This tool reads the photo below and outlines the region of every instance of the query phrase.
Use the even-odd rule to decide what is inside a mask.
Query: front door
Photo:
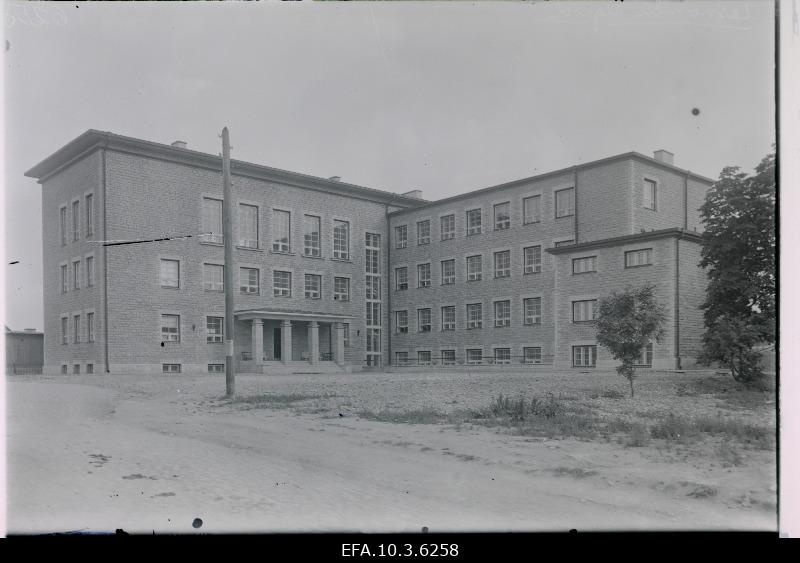
[[[273,357],[277,360],[281,360],[281,328],[274,328],[273,335]]]

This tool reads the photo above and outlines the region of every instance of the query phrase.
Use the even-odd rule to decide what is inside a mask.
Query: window
[[[381,326],[381,303],[375,302],[366,302],[366,324],[369,326]]]
[[[478,255],[467,257],[467,275],[468,281],[478,281],[482,279],[482,256]]]
[[[441,281],[442,285],[453,284],[455,283],[455,262],[454,258],[449,260],[445,260],[441,262]]]
[[[207,343],[223,343],[223,317],[207,316]]]
[[[86,314],[87,328],[87,342],[94,342],[95,340],[94,315],[93,311]]]
[[[504,230],[510,228],[510,203],[508,202],[498,204],[494,205],[494,230]]]
[[[381,278],[378,276],[370,275],[366,275],[366,299],[371,300],[381,300],[381,295],[380,282]]]
[[[289,253],[291,248],[291,236],[290,232],[291,226],[291,216],[289,211],[273,209],[272,240],[272,252]]]
[[[541,246],[540,245],[523,248],[524,268],[524,273],[527,274],[541,273],[542,269],[542,264]]]
[[[373,354],[368,354],[368,361],[369,365],[378,365],[377,361],[381,351],[380,336],[380,329],[374,328],[366,328],[366,343],[367,352],[373,352]]]
[[[78,241],[80,233],[80,202],[75,200],[72,204],[72,210],[73,232],[73,241]]]
[[[430,220],[425,220],[423,221],[417,222],[417,245],[425,245],[430,244]]]
[[[542,352],[541,347],[523,347],[523,362],[527,364],[538,364],[542,363]]]
[[[572,346],[573,354],[573,367],[596,367],[596,346],[592,345],[588,346]]]
[[[418,365],[431,365],[431,351],[418,351]]]
[[[65,364],[64,363],[61,367],[61,373],[63,374],[67,374],[68,372],[68,366]]]
[[[86,373],[89,374],[93,374],[94,372],[94,367],[93,363],[87,363],[86,366]]]
[[[494,277],[496,278],[509,277],[511,273],[510,262],[510,251],[494,252]]]
[[[333,232],[334,247],[333,254],[334,258],[342,260],[349,260],[349,223],[344,221],[334,220],[333,223],[334,227]]]
[[[322,277],[319,275],[309,274],[305,274],[305,298],[310,299],[321,299],[321,293]]]
[[[572,245],[574,244],[574,239],[566,239],[568,240],[563,240],[555,242],[554,246],[557,247]]]
[[[208,373],[224,373],[225,371],[225,366],[224,362],[219,364],[208,364],[207,367]]]
[[[162,364],[162,373],[180,373],[181,371],[181,364]]]
[[[86,259],[86,271],[87,287],[93,287],[95,279],[94,257],[89,255]]]
[[[456,361],[455,350],[441,350],[441,361],[442,365],[455,365]]]
[[[541,324],[541,318],[542,314],[541,307],[541,303],[542,299],[539,297],[534,298],[526,298],[523,300],[524,324],[527,325]]]
[[[572,265],[573,275],[585,273],[596,272],[596,256],[577,258],[572,260]]]
[[[178,315],[162,314],[161,317],[161,322],[162,342],[180,342],[180,318]]]
[[[277,297],[291,297],[291,272],[281,271],[273,271],[273,295]]]
[[[224,291],[224,268],[222,265],[210,264],[203,264],[203,276],[204,290],[209,291]]]
[[[61,293],[66,294],[68,290],[68,280],[67,265],[60,265],[61,281]]]
[[[511,322],[511,307],[509,299],[504,301],[498,301],[494,303],[495,315],[495,327],[510,326]]]
[[[396,290],[408,290],[408,268],[406,267],[395,268]]]
[[[481,233],[481,221],[482,217],[480,209],[475,209],[466,212],[467,226],[467,235],[475,235]]]
[[[395,245],[398,249],[407,247],[407,239],[408,229],[406,225],[395,227]]]
[[[467,363],[471,365],[478,365],[482,363],[482,349],[466,349],[467,359]]]
[[[350,301],[350,279],[345,277],[334,277],[334,301]]]
[[[448,240],[455,238],[455,217],[454,213],[449,215],[443,216],[440,219],[441,241]]]
[[[586,322],[595,320],[597,317],[597,300],[585,300],[581,301],[573,301],[573,322]]]
[[[625,267],[628,268],[648,265],[652,265],[652,247],[647,249],[643,249],[625,252]]]
[[[541,221],[541,196],[537,195],[529,197],[523,199],[523,208],[524,224],[536,223]]]
[[[574,215],[574,188],[570,188],[566,189],[555,191],[556,207],[556,218],[570,216]]]
[[[446,306],[441,308],[441,321],[442,323],[441,330],[446,331],[451,331],[455,330],[456,326],[456,313],[455,306]]]
[[[240,287],[240,292],[248,294],[258,294],[260,291],[260,273],[259,269],[246,267],[241,267],[239,275]]]
[[[61,317],[61,340],[64,345],[69,344],[68,335],[68,317]]]
[[[408,315],[407,311],[396,311],[395,315],[396,317],[396,331],[398,334],[403,333],[408,333]]]
[[[66,246],[67,242],[67,207],[60,207],[60,224],[61,244]]]
[[[94,224],[94,215],[93,194],[88,194],[85,196],[86,216],[86,237],[89,238],[93,236]]]
[[[496,348],[494,351],[494,360],[495,364],[511,364],[511,359],[510,348]]]
[[[646,345],[642,349],[639,357],[634,364],[637,366],[648,367],[652,367],[653,353],[653,343],[651,342]]]
[[[320,216],[304,215],[303,229],[304,231],[304,255],[312,257],[321,257],[321,229]]]
[[[80,364],[74,364],[73,367],[73,374],[80,374]]]
[[[239,246],[244,248],[259,249],[259,240],[258,207],[253,205],[239,204]]]
[[[431,332],[431,308],[425,308],[423,309],[418,309],[418,328],[419,332]]]
[[[160,283],[161,287],[170,288],[179,288],[180,285],[179,280],[179,275],[180,269],[178,260],[174,260],[162,259],[160,262]]]
[[[343,329],[343,345],[346,349],[350,347],[350,323],[342,323]]]
[[[79,314],[73,316],[73,343],[80,343],[81,341],[80,337],[81,333],[80,326],[81,328],[81,315]]]
[[[210,233],[201,237],[202,242],[217,244],[223,244],[223,200],[208,198],[203,198],[202,202],[201,227],[202,233]]]
[[[643,185],[642,198],[643,202],[643,206],[645,209],[656,210],[656,182],[652,180],[645,179]]]
[[[73,269],[72,267],[73,273],[73,289],[76,290],[80,289],[80,280],[81,266],[80,261],[75,261],[72,263]]]
[[[396,352],[395,359],[395,364],[399,366],[403,366],[408,364],[408,352]]]
[[[476,304],[467,304],[466,308],[467,316],[467,328],[469,329],[482,328],[482,306],[481,302]]]
[[[366,272],[372,274],[380,274],[380,235],[371,233],[366,233],[366,239],[365,243],[366,249]]]
[[[422,264],[417,266],[418,270],[418,287],[429,287],[431,284],[431,272],[430,263]]]

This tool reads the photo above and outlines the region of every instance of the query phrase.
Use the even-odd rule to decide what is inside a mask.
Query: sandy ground
[[[126,530],[143,533],[313,531],[419,531],[424,525],[433,531],[666,530],[776,530],[775,451],[745,450],[742,464],[730,468],[697,450],[652,446],[632,448],[613,442],[534,438],[472,425],[391,424],[358,417],[360,411],[433,407],[442,410],[486,405],[496,393],[589,393],[608,386],[626,391],[617,375],[581,374],[532,378],[529,374],[374,374],[237,377],[237,391],[244,397],[262,393],[304,395],[306,400],[264,408],[224,401],[224,376],[37,376],[7,378],[8,533]],[[737,409],[712,393],[675,401],[674,386],[693,383],[693,376],[672,375],[665,395],[663,380],[640,381],[635,400],[594,398],[593,408],[634,416],[638,412],[723,412],[763,424],[775,424],[772,410]],[[710,486],[718,492],[706,498],[696,492]]]

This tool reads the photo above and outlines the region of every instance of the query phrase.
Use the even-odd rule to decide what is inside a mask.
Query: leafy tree
[[[598,343],[608,349],[614,358],[622,363],[617,368],[617,372],[628,380],[630,384],[631,397],[634,396],[635,365],[645,346],[653,340],[660,341],[664,331],[663,327],[666,317],[664,309],[655,299],[655,288],[652,284],[637,288],[627,287],[622,292],[614,291],[608,296],[599,300],[596,338]]]
[[[753,383],[763,376],[759,364],[760,355],[754,349],[757,345],[776,342],[776,243],[775,224],[776,202],[775,177],[775,154],[764,157],[752,176],[742,172],[739,167],[727,167],[723,169],[718,180],[707,193],[706,200],[700,209],[705,228],[702,238],[702,266],[707,269],[709,281],[703,308],[706,329],[703,338],[704,349],[700,361],[707,365],[715,361],[728,368],[737,382]]]

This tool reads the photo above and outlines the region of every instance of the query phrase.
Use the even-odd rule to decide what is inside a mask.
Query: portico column
[[[319,359],[319,324],[315,321],[310,321],[308,328],[308,334],[310,361],[311,364],[316,364]]]
[[[252,319],[251,340],[251,347],[252,357],[256,364],[259,365],[263,363],[263,321],[260,319]]]
[[[292,361],[292,324],[290,320],[283,320],[281,326],[281,359],[282,363],[286,363]]]
[[[344,350],[344,325],[340,322],[334,323],[333,332],[333,346],[334,360],[338,365],[342,365],[345,363]]]

